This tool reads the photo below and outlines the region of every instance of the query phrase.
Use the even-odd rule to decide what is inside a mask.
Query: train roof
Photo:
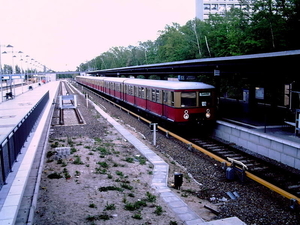
[[[145,79],[129,78],[121,78],[103,77],[99,77],[85,76],[85,78],[91,79],[108,81],[117,82],[124,82],[125,84],[140,85],[138,86],[153,87],[166,89],[181,90],[202,89],[212,89],[215,87],[214,86],[200,82],[179,81],[156,80]]]
[[[143,86],[150,87],[154,87],[166,89],[182,90],[191,89],[210,89],[215,88],[211,85],[209,85],[201,82],[197,82],[177,81],[173,81],[159,80],[139,79],[129,79],[124,81],[124,83],[130,84]]]

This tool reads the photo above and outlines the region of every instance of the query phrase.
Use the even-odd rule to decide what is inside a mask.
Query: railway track
[[[300,175],[292,173],[283,168],[281,168],[263,160],[258,158],[239,150],[231,145],[225,144],[215,140],[211,139],[197,139],[195,138],[190,140],[193,143],[205,149],[229,162],[233,165],[237,166],[245,172],[245,176],[246,174],[253,175],[258,178],[262,179],[263,185],[268,186],[268,183],[274,185],[280,189],[276,190],[281,194],[285,194],[288,198],[296,200],[300,198]],[[228,167],[228,163],[224,168],[225,171]],[[257,181],[256,177],[253,179]]]
[[[53,126],[62,125],[77,125],[84,124],[84,121],[82,116],[78,109],[76,108],[74,100],[70,99],[66,99],[68,100],[62,100],[62,103],[63,107],[57,107],[53,115],[57,114],[54,117],[54,121],[52,124]],[[67,82],[63,81],[61,83],[60,81],[59,92],[59,96],[74,95],[75,93],[73,89],[69,86]]]
[[[185,144],[189,150],[194,149],[199,151],[213,158],[221,163],[223,170],[227,177],[226,169],[234,167],[237,174],[243,182],[246,182],[246,179],[251,179],[278,193],[291,201],[290,207],[293,209],[299,208],[300,200],[300,175],[291,172],[282,167],[270,163],[241,151],[230,144],[226,144],[209,138],[196,138],[188,139],[181,137],[159,126],[157,128],[168,136],[171,136]],[[128,110],[118,106],[135,116],[137,116],[145,122],[151,122],[133,113]],[[94,97],[100,96],[99,95],[88,89],[84,90]]]

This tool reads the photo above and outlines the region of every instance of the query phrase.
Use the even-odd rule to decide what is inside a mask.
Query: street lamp
[[[13,68],[13,64],[12,67],[12,74],[8,77],[10,77],[10,91],[12,94],[12,80]],[[3,97],[2,82],[2,73],[1,71],[1,95],[2,97],[1,98]],[[13,46],[12,45],[8,45],[4,47],[8,48],[12,48],[13,50]],[[1,70],[2,71],[2,68],[1,61],[2,60],[0,59],[0,64]],[[5,51],[3,52],[2,53],[2,54],[6,54],[9,53]],[[13,55],[12,57],[12,65],[13,63]],[[13,54],[13,51],[10,52]],[[1,54],[0,55],[0,57],[1,58],[1,55]],[[0,50],[0,53],[1,53],[1,52]]]

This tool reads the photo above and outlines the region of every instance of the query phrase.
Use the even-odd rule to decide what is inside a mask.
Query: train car
[[[115,99],[120,102],[123,102],[136,108],[141,111],[146,112],[164,120],[181,125],[190,124],[199,124],[204,125],[215,121],[216,108],[215,93],[214,86],[199,82],[194,82],[174,81],[125,78],[97,77],[87,76],[76,76],[76,81],[81,84],[89,87]]]

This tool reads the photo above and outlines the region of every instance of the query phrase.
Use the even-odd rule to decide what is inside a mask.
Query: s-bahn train
[[[153,115],[171,123],[179,125],[193,124],[204,125],[210,124],[215,121],[216,111],[215,90],[214,86],[199,82],[174,81],[128,78],[103,77],[81,76],[77,76],[76,81],[81,84],[109,96],[115,100],[128,104],[139,110]]]

